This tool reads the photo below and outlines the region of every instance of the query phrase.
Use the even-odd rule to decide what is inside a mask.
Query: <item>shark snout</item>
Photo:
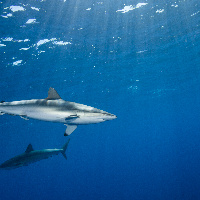
[[[112,114],[111,113],[111,117],[112,119],[116,119],[118,117],[116,115]]]
[[[108,120],[112,120],[117,118],[117,116],[113,114],[106,114],[103,118],[103,120],[108,121]]]

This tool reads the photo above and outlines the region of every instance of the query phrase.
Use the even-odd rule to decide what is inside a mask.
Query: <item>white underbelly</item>
[[[69,113],[67,112],[58,111],[58,110],[46,107],[45,109],[45,107],[39,108],[41,107],[16,106],[2,106],[1,108],[0,106],[0,111],[7,114],[17,115],[40,120],[56,122],[65,123],[65,118],[70,115],[70,111]]]
[[[86,113],[88,114],[81,113],[77,113],[73,111],[66,111],[59,110],[54,107],[55,108],[47,107],[27,106],[23,106],[19,105],[21,106],[0,106],[0,111],[5,113],[8,114],[18,115],[29,118],[46,121],[55,122],[74,125],[89,124],[99,123],[104,121],[98,114]],[[77,115],[78,117],[75,116]]]
[[[55,122],[65,123],[65,120],[66,116],[70,115],[69,113],[60,111],[53,110],[46,108],[42,108],[44,109],[37,109],[33,111],[34,110],[28,111],[26,111],[26,116],[30,118],[41,120]]]
[[[94,124],[104,122],[104,120],[100,118],[94,117],[81,116],[75,119],[67,120],[65,120],[66,122],[66,124],[77,125],[81,125]]]

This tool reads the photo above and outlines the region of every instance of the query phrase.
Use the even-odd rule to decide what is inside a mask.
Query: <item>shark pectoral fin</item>
[[[77,125],[67,125],[67,126],[64,136],[69,136],[77,127]]]
[[[20,115],[21,118],[25,120],[29,120],[27,116],[25,115]]]

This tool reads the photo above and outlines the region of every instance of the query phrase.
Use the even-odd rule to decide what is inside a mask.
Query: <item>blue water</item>
[[[63,99],[95,107],[117,115],[117,119],[99,124],[80,126],[70,136],[70,141],[67,152],[67,162],[61,155],[10,171],[0,171],[0,199],[4,200],[13,199],[25,200],[46,199],[50,200],[61,199],[80,200],[134,199],[138,200],[175,199],[200,199],[200,90],[200,4],[198,0],[188,0],[170,1],[164,0],[122,1],[88,0],[84,1],[64,0],[29,0],[14,1],[0,1],[0,30],[0,49],[1,63],[0,100],[8,101],[46,98],[49,87],[54,87]],[[25,151],[28,144],[32,144],[34,149],[61,148],[68,138],[63,136],[66,127],[62,124],[31,120],[27,121],[15,116],[2,115],[0,119],[0,163]]]

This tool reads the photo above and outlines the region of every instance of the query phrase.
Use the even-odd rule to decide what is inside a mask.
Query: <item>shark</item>
[[[19,116],[25,120],[29,120],[29,118],[46,121],[62,123],[67,126],[64,135],[67,136],[71,134],[77,127],[79,125],[93,124],[115,119],[118,117],[113,114],[107,112],[93,107],[78,103],[63,100],[54,88],[50,87],[48,93],[48,97],[44,99],[37,99],[25,100],[8,102],[0,101],[0,115],[7,114],[15,116]]]
[[[55,155],[57,155],[60,153],[65,157],[63,158],[67,159],[67,157],[65,153],[69,143],[70,139],[68,139],[68,140],[65,144],[61,149],[48,149],[38,150],[34,150],[31,144],[28,145],[26,150],[25,152],[10,159],[6,161],[0,165],[0,169],[7,169],[5,170],[15,169],[23,166],[27,166],[32,163],[45,159],[46,159]]]

